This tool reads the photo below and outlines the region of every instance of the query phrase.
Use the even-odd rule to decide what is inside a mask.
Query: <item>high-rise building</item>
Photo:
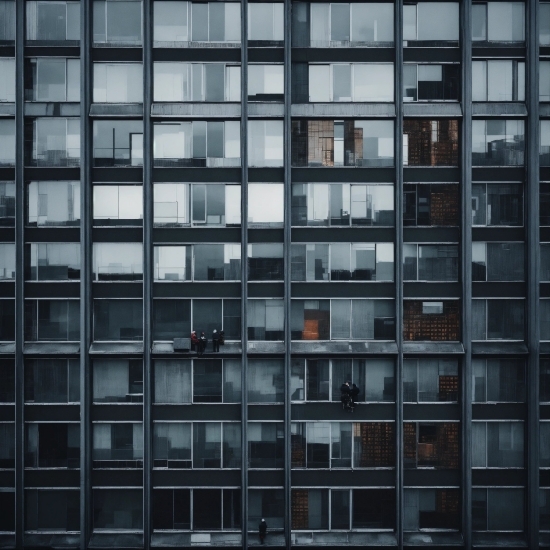
[[[550,547],[550,3],[535,1],[421,1],[369,2],[121,0],[0,0],[0,548],[196,548],[257,546],[260,519],[267,522],[266,546],[282,548],[529,548]],[[350,413],[341,404],[341,385],[348,381],[358,386],[357,407]],[[193,330],[209,339],[203,355],[185,345]],[[224,336],[217,352],[213,333]]]

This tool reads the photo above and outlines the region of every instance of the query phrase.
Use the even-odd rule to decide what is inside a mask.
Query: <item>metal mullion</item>
[[[153,40],[153,0],[143,0],[143,157],[143,310],[143,492],[143,539],[144,549],[148,550],[151,546],[152,524],[151,514],[152,498],[152,429],[151,422],[152,416],[151,406],[152,400],[151,389],[152,367],[151,351],[152,345],[152,308],[153,296],[152,287],[154,278],[153,267],[154,258],[152,229],[153,225],[153,148],[151,110],[151,104],[153,100],[152,50]]]
[[[92,470],[91,445],[92,428],[91,423],[91,369],[89,352],[92,336],[92,227],[92,214],[91,210],[92,200],[92,122],[88,117],[92,96],[91,80],[92,62],[91,56],[92,36],[92,4],[88,2],[80,2],[80,137],[81,141],[80,206],[81,213],[80,228],[81,263],[80,290],[80,460],[80,550],[86,550],[92,529],[92,503],[91,474]]]
[[[284,362],[284,378],[285,390],[284,413],[285,453],[284,468],[284,494],[285,508],[284,523],[285,547],[290,550],[292,545],[291,536],[291,508],[292,504],[291,495],[292,486],[291,459],[291,366],[292,362],[291,351],[291,328],[290,324],[291,302],[291,199],[292,192],[291,181],[291,110],[292,100],[291,77],[291,44],[292,4],[291,0],[284,0],[284,128],[283,132],[284,146],[283,156],[284,162],[284,262],[285,266],[284,281],[284,311],[285,315],[284,332],[285,351]],[[306,365],[304,361],[304,383],[306,379]],[[307,278],[307,245],[306,247],[306,280]]]
[[[15,548],[23,548],[24,538],[24,458],[25,454],[24,441],[24,359],[23,354],[24,332],[24,278],[25,264],[24,260],[25,236],[24,226],[25,208],[24,157],[25,144],[24,139],[24,45],[25,19],[25,2],[15,2],[16,18],[15,53],[16,75],[15,85],[16,89],[15,98],[15,237],[15,264],[16,268],[15,285],[15,426]]]
[[[472,548],[472,519],[471,515],[472,493],[472,457],[471,453],[472,441],[472,362],[471,351],[472,329],[471,323],[472,319],[472,193],[472,39],[471,24],[472,0],[466,0],[460,3],[460,12],[462,81],[461,98],[463,118],[461,146],[462,208],[461,228],[462,258],[461,274],[462,278],[462,340],[465,352],[462,367],[462,413],[461,417],[462,427],[462,529],[465,550]],[[487,324],[487,314],[485,314],[485,324]]]
[[[404,277],[403,260],[403,114],[403,0],[396,0],[394,13],[395,81],[395,111],[396,115],[394,131],[395,141],[395,187],[394,191],[395,211],[395,297],[397,361],[395,367],[395,379],[396,449],[395,489],[396,495],[396,535],[398,549],[403,546],[403,437],[404,432],[403,419],[403,281]]]
[[[241,458],[241,528],[242,538],[241,543],[243,548],[248,548],[248,406],[247,379],[248,362],[247,308],[248,304],[248,264],[247,260],[248,248],[248,136],[247,130],[248,120],[248,0],[242,0],[241,4],[241,108],[240,131],[241,177]]]
[[[538,18],[539,2],[535,0],[528,0],[526,4],[527,11],[526,24],[527,48],[526,69],[526,99],[528,116],[527,123],[527,153],[526,158],[527,208],[528,216],[526,230],[527,258],[527,330],[526,339],[529,352],[527,370],[527,456],[526,464],[527,476],[526,498],[527,506],[526,523],[527,543],[530,548],[539,547],[539,485],[540,479],[539,442],[540,436],[539,432],[540,414],[539,399],[540,321],[539,317],[540,303],[540,239],[539,200],[540,174],[539,143],[540,139],[539,122],[539,30]]]

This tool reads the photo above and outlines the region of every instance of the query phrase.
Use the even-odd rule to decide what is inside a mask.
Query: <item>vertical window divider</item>
[[[152,53],[153,41],[153,0],[143,0],[143,160],[143,297],[143,439],[143,534],[144,550],[149,550],[151,543],[152,524],[151,516],[152,490],[151,485],[152,455],[151,396],[152,362],[151,356],[153,340],[152,342],[153,265],[154,258],[153,245],[153,149],[151,107],[153,96]]]
[[[539,438],[540,409],[539,405],[540,347],[540,222],[539,205],[540,187],[539,146],[540,142],[539,105],[539,1],[527,0],[526,5],[527,14],[526,21],[527,40],[526,49],[526,99],[528,116],[527,123],[527,156],[526,161],[527,207],[528,215],[526,228],[527,256],[527,344],[528,348],[527,381],[527,457],[526,461],[527,475],[526,521],[527,543],[530,548],[539,546],[539,525],[540,521],[539,482],[540,473]]]
[[[81,141],[80,196],[80,235],[81,257],[80,290],[80,456],[80,549],[84,550],[88,547],[92,526],[92,504],[91,473],[92,469],[91,446],[92,429],[91,422],[91,365],[89,351],[92,335],[92,263],[93,259],[92,244],[92,170],[92,142],[91,121],[89,114],[92,97],[91,71],[93,66],[91,58],[92,32],[92,2],[80,2],[80,51],[81,61],[80,84],[80,137]]]
[[[403,548],[403,513],[402,509],[403,495],[403,435],[404,431],[403,422],[403,280],[404,276],[403,263],[403,131],[403,18],[403,0],[396,0],[394,17],[395,67],[395,124],[394,128],[395,142],[395,188],[394,192],[395,208],[395,281],[396,335],[397,355],[395,381],[396,449],[395,485],[396,495],[396,535],[398,548]]]
[[[461,97],[463,118],[461,142],[462,217],[461,222],[462,262],[461,270],[462,282],[462,339],[464,350],[461,384],[462,390],[462,468],[462,530],[465,550],[472,548],[472,457],[471,453],[472,441],[471,429],[472,425],[472,368],[471,345],[472,331],[471,327],[472,315],[472,211],[471,207],[472,201],[472,87],[472,0],[464,0],[459,7],[462,24],[460,26],[462,77]]]
[[[16,60],[15,129],[16,133],[15,182],[15,263],[16,267],[15,284],[15,395],[15,543],[16,548],[23,548],[24,510],[24,361],[23,351],[24,339],[24,228],[25,207],[24,158],[24,39],[25,2],[15,2],[16,16],[15,56]]]
[[[291,42],[292,4],[291,0],[284,0],[284,111],[283,144],[284,184],[284,313],[285,317],[284,330],[284,429],[285,436],[284,451],[284,466],[285,540],[286,549],[290,550],[292,545],[291,536],[291,508],[292,504],[291,493],[291,365],[291,327],[290,323],[291,311],[291,214],[291,197],[292,193],[291,182],[291,109],[292,105],[291,86]]]
[[[241,171],[241,498],[242,548],[248,548],[248,407],[248,338],[247,329],[248,283],[248,264],[247,260],[248,246],[248,106],[248,0],[243,0],[240,4],[241,8],[241,108],[240,131]]]

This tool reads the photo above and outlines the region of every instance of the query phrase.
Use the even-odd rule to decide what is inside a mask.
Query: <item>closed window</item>
[[[80,425],[76,423],[26,423],[25,428],[25,468],[80,468]]]
[[[458,120],[429,120],[405,119],[403,127],[403,166],[457,166],[459,149],[458,142],[459,137],[458,126]]]
[[[473,320],[472,331],[472,340],[524,340],[524,300],[512,299],[474,299],[472,302],[472,316]]]
[[[143,455],[143,423],[137,423],[121,422],[111,423],[96,422],[92,424],[93,431],[93,445],[92,454],[93,468],[138,468],[142,467]]]
[[[41,57],[30,59],[26,62],[26,71],[28,71],[28,80],[25,87],[25,99],[28,101],[47,102],[80,102],[80,59],[51,58]]]
[[[248,120],[248,164],[252,167],[277,167],[283,165],[283,120]]]
[[[27,225],[32,226],[77,226],[80,221],[80,181],[35,181],[29,183],[27,193]]]
[[[403,244],[403,250],[404,272],[404,280],[411,281],[458,281],[458,245],[439,245]]]
[[[472,185],[472,222],[474,226],[523,226],[523,186],[519,184],[490,184],[481,183]],[[541,218],[544,216],[544,198],[543,191],[541,191]],[[544,220],[541,220],[541,225],[544,225]]]
[[[15,243],[0,243],[0,280],[11,280],[15,279]]]
[[[93,220],[94,226],[141,226],[143,222],[143,190],[141,185],[94,185],[93,190]]]
[[[63,118],[44,117],[25,121],[26,144],[25,161],[28,166],[47,166],[72,167],[80,165],[80,120],[76,118]]]
[[[15,119],[0,119],[0,166],[11,166],[15,165]]]
[[[254,45],[255,42],[280,42],[284,40],[284,3],[258,2],[258,3],[248,3],[248,40]]]
[[[0,73],[4,76],[0,82],[0,102],[15,102],[15,59],[11,58],[0,58]],[[2,9],[0,6],[0,13]],[[1,29],[0,31],[0,37],[1,35]]]
[[[459,396],[458,360],[450,359],[404,359],[403,370],[403,396],[404,402],[418,403],[425,402],[431,403],[440,402],[458,402]]]
[[[95,167],[108,167],[143,166],[143,122],[140,120],[95,120],[93,123],[93,162]]]
[[[142,4],[141,0],[94,0],[93,5],[93,37],[94,43],[99,43],[115,45],[139,45],[142,41]]]
[[[44,403],[72,403],[79,402],[80,388],[80,367],[78,359],[30,359],[25,362],[25,387],[24,392],[25,402]]]
[[[525,62],[508,60],[491,60],[487,61],[473,61],[472,66],[472,101],[495,101],[499,102],[516,101],[525,101]]]
[[[61,280],[76,280],[80,279],[80,243],[33,243],[26,246],[26,271],[25,276],[26,280],[42,280],[46,281]]]
[[[460,489],[432,489],[428,488],[418,489],[410,489],[406,488],[403,495],[404,511],[404,523],[403,527],[405,531],[417,531],[437,529],[438,530],[451,530],[455,531],[460,529]]]
[[[403,226],[458,226],[460,210],[459,186],[455,184],[403,184]]]
[[[284,94],[284,65],[280,64],[249,64],[248,69],[248,101],[282,101]]]
[[[26,36],[28,40],[54,42],[77,41],[80,39],[80,2],[76,1],[58,1],[54,2],[33,0],[26,2]],[[4,2],[4,4],[11,4],[15,5],[15,2]],[[15,10],[13,10],[13,22],[15,18]],[[6,21],[10,21],[9,12]],[[0,16],[0,20],[4,19]]]
[[[459,6],[458,2],[419,2],[415,4],[405,4],[403,7],[403,39],[405,42],[404,46],[433,46],[444,45],[440,43],[458,42],[459,38]],[[437,19],[437,25],[432,24]]]
[[[135,359],[94,359],[92,371],[93,383],[93,402],[102,403],[138,403],[143,401],[143,365],[141,360]]]
[[[481,359],[477,358],[472,360],[473,368],[472,378],[473,390],[473,401],[482,403],[487,402],[524,402],[526,393],[525,382],[525,364],[523,360],[510,358],[492,359]]]
[[[94,299],[94,340],[99,341],[115,341],[134,340],[139,341],[143,339],[143,304],[141,299]]]
[[[403,100],[408,102],[425,101],[458,101],[460,92],[460,66],[453,64],[405,64],[403,68],[404,72],[403,77]]]
[[[408,469],[429,468],[458,470],[460,463],[459,456],[460,440],[461,442],[460,426],[459,422],[404,422],[404,467]]]
[[[492,467],[507,468],[513,467],[521,469],[524,465],[524,422],[472,422],[472,467],[477,468],[488,468]]]
[[[143,100],[143,65],[140,63],[94,63],[93,67],[94,69],[93,80],[94,84],[93,93],[93,101],[97,103],[141,103]]]
[[[284,424],[279,422],[249,422],[247,429],[248,448],[249,468],[256,468],[260,469],[273,468],[283,468],[284,464]]]
[[[284,365],[282,360],[272,359],[250,359],[248,362],[248,399],[250,403],[272,403],[284,401]]]
[[[474,3],[472,7],[472,40],[475,42],[523,42],[525,39],[525,4],[522,2],[489,2],[487,3]]]
[[[472,491],[472,527],[474,531],[523,531],[524,527],[524,488],[476,488],[474,487]]]
[[[100,532],[103,530],[112,531],[143,530],[143,493],[142,489],[93,489],[93,528],[95,532]]]
[[[282,341],[284,336],[284,307],[283,300],[279,299],[254,299],[248,301],[247,307],[248,309],[248,338],[251,340]]]
[[[69,490],[65,489],[26,489],[24,498],[25,500],[25,529],[29,531],[62,532],[78,532],[80,529],[80,493],[78,489]]]
[[[523,243],[492,243],[474,242],[472,245],[472,273],[473,281],[525,281],[524,267],[525,261]]]
[[[42,299],[38,300],[25,300],[25,340],[32,341],[78,341],[80,338],[80,304],[78,300],[49,300]]]
[[[472,161],[474,166],[520,166],[524,164],[524,120],[472,120],[473,141],[472,150]]]
[[[143,276],[143,248],[141,243],[93,243],[93,277],[95,281],[133,281],[142,280]]]
[[[283,280],[284,276],[283,244],[276,243],[248,244],[248,280],[255,281]]]

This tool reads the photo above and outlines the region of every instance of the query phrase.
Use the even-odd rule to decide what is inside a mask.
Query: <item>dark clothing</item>
[[[219,332],[219,343],[220,345],[224,345],[225,343],[225,335],[223,330]]]
[[[195,333],[192,333],[191,336],[191,351],[198,351],[199,349],[199,340]]]
[[[353,410],[353,402],[351,394],[351,389],[349,384],[342,384],[340,389],[341,391],[341,401],[344,409],[349,411]]]
[[[353,403],[355,405],[358,400],[358,396],[360,392],[359,388],[354,384],[353,385],[349,392],[350,395]]]
[[[199,355],[202,355],[206,349],[207,345],[207,338],[202,334],[199,339],[198,352]]]
[[[259,537],[262,545],[263,543],[264,545],[264,540],[266,536],[267,530],[267,524],[265,520],[260,522],[258,530],[259,530]]]
[[[219,347],[220,343],[219,338],[219,334],[218,332],[214,332],[212,336],[213,350],[213,352],[219,352]]]
[[[343,402],[345,398],[347,398],[350,394],[350,389],[349,385],[345,384],[342,384],[340,388],[341,394],[341,401]]]

